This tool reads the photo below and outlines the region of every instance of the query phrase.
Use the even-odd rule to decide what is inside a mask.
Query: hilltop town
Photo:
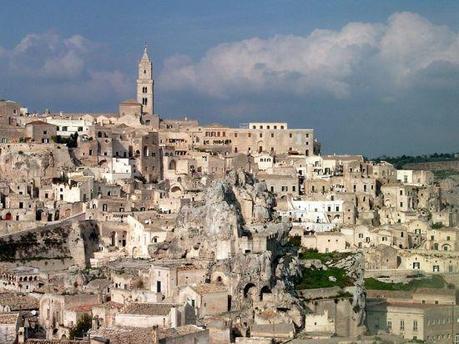
[[[417,340],[432,343],[457,343],[459,336],[459,306],[456,300],[456,288],[459,284],[458,180],[454,175],[441,175],[425,168],[398,169],[385,160],[371,161],[360,155],[323,155],[314,129],[292,129],[287,122],[248,122],[234,128],[215,124],[203,125],[193,118],[167,119],[155,113],[153,62],[146,48],[138,64],[136,98],[120,102],[117,113],[31,113],[17,101],[1,100],[0,105],[0,343],[200,343],[266,344],[271,343],[399,343]],[[459,163],[454,159],[447,162],[458,171]]]

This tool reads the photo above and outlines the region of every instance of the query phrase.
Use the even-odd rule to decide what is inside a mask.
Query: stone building
[[[57,130],[55,125],[47,123],[43,121],[33,121],[26,124],[25,129],[25,136],[26,140],[31,140],[32,142],[43,143],[49,143],[55,138],[57,134]]]

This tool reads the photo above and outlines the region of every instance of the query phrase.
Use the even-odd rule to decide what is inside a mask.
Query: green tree
[[[88,331],[91,329],[92,325],[92,317],[89,315],[85,313],[77,322],[76,326],[71,329],[69,335],[70,335],[70,339],[81,338],[85,337]]]

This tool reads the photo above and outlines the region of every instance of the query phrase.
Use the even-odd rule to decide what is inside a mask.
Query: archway
[[[263,299],[263,295],[266,294],[270,294],[272,293],[270,288],[268,286],[264,286],[261,290],[260,293],[260,298],[261,302]]]
[[[255,285],[256,284],[250,283],[246,284],[246,285],[243,290],[243,294],[244,298],[248,299],[255,300],[257,295],[257,289]]]

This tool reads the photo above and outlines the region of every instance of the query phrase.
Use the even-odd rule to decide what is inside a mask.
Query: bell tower
[[[153,115],[154,113],[154,89],[153,70],[152,63],[149,57],[147,50],[147,46],[145,43],[144,51],[143,55],[139,62],[138,67],[137,92],[137,99],[138,103],[142,104],[143,108],[143,113]]]

